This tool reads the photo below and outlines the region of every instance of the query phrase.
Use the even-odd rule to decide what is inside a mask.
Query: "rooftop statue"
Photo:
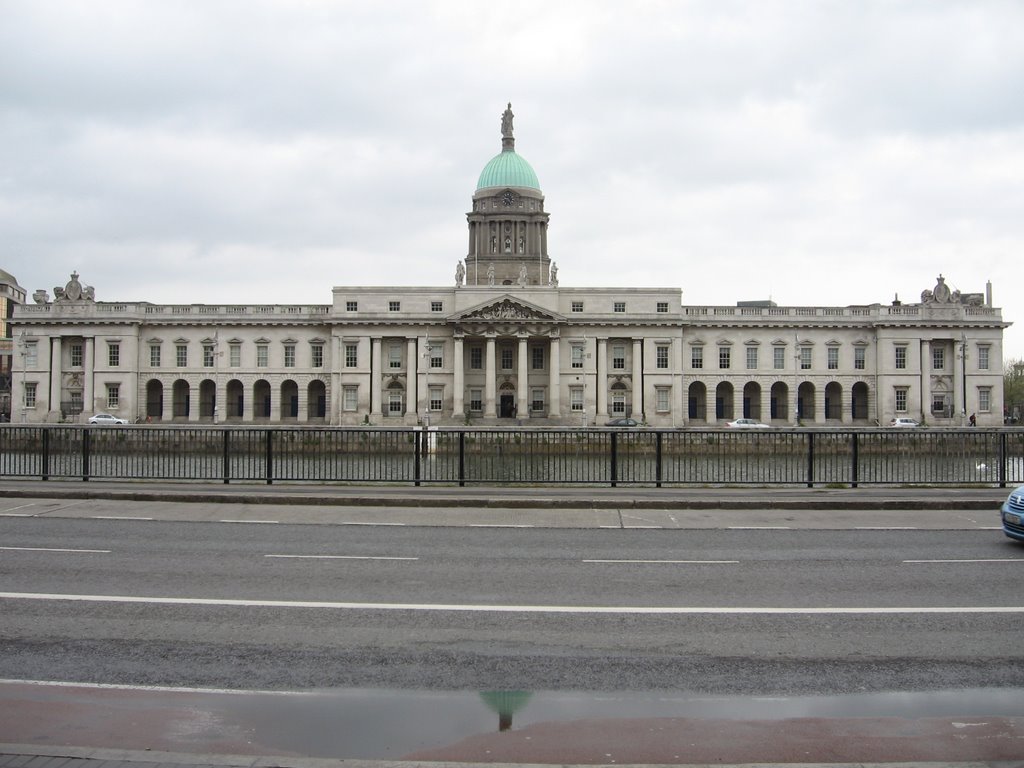
[[[503,112],[501,120],[501,133],[504,138],[512,138],[513,134],[513,121],[514,115],[511,109],[511,103],[509,102],[505,111]]]

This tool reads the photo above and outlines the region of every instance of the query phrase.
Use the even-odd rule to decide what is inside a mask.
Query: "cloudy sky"
[[[940,273],[962,292],[981,292],[991,279],[995,303],[1016,326],[1007,331],[1004,358],[1024,359],[1024,3],[981,0],[858,1],[473,2],[265,0],[126,1],[0,0],[0,265],[30,291],[64,284],[74,269],[102,301],[330,303],[333,285],[449,285],[468,244],[465,215],[481,168],[500,150],[500,113],[512,101],[518,150],[537,171],[551,217],[549,248],[563,285],[679,286],[686,304],[709,305],[770,297],[781,305],[837,305],[917,301]]]

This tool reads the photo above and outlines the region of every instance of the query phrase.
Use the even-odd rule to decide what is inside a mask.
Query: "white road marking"
[[[855,526],[854,530],[918,530],[918,528],[913,526]]]
[[[728,526],[728,529],[733,530],[789,530],[792,528],[788,526]]]
[[[895,614],[1024,614],[1024,606],[948,606],[860,607],[773,607],[606,606],[512,605],[472,604],[377,603],[200,598],[0,592],[0,599],[167,605],[368,610],[394,610],[440,612],[484,612],[507,613],[678,615],[739,615],[744,614],[767,615],[844,615]]]
[[[626,564],[737,564],[741,561],[735,560],[643,560],[637,559],[633,560],[625,559],[585,559],[580,562],[589,563]]]
[[[25,518],[34,517],[35,515],[27,513],[0,513],[0,517],[21,517]]]
[[[110,520],[121,520],[144,521],[151,521],[154,519],[150,517],[124,516],[103,516],[97,515],[95,516],[91,516],[91,519]]]
[[[1024,558],[1004,558],[996,559],[933,559],[907,560],[901,561],[906,564],[953,563],[986,563],[1005,562],[1024,563]]]
[[[324,694],[320,691],[259,690],[255,689],[232,689],[137,685],[58,681],[25,680],[17,679],[0,679],[0,685],[21,685],[45,687],[57,687],[80,688],[104,690],[119,690],[153,692],[222,694],[229,695],[263,695],[297,697],[320,696]]]
[[[623,528],[629,530],[637,530],[658,529],[662,529],[664,526],[656,525],[639,525],[623,524]]]
[[[471,524],[467,527],[488,528],[533,528],[533,524]]]
[[[338,525],[361,526],[367,526],[374,527],[381,526],[402,527],[406,525],[405,523],[385,522],[339,522]]]
[[[6,510],[4,514],[10,514],[17,510],[32,507],[38,505],[35,503],[29,503],[13,507],[8,510]]]
[[[110,553],[112,550],[86,549],[52,548],[32,547],[22,547],[0,546],[0,550],[11,551],[57,552],[62,553]]]
[[[265,554],[264,558],[291,559],[328,559],[351,560],[377,560],[414,561],[418,560],[418,557],[382,556],[357,556],[335,555],[299,555],[277,554]]]
[[[255,519],[251,520],[235,519],[223,519],[218,522],[225,523],[243,523],[266,524],[279,524],[279,521],[275,520],[267,520]]]

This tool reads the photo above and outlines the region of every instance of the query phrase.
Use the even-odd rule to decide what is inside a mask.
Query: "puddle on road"
[[[219,704],[227,716],[243,720],[263,746],[313,757],[393,759],[418,751],[453,744],[467,737],[543,723],[599,719],[675,718],[765,721],[799,718],[864,718],[1019,717],[1024,710],[1024,689],[979,689],[920,693],[883,693],[775,698],[725,697],[673,694],[495,691],[479,693],[360,690],[332,690],[296,697],[259,696],[237,697]]]

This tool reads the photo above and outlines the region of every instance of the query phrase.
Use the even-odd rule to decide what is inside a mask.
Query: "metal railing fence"
[[[798,429],[742,430],[719,429],[499,428],[247,427],[135,426],[112,427],[0,425],[0,478],[148,480],[445,484],[491,484],[643,486],[696,485],[796,485],[819,486],[976,484],[1002,487],[1024,483],[1024,428],[919,429]]]

